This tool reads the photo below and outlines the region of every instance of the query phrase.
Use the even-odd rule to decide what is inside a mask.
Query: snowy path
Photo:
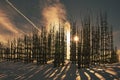
[[[33,63],[26,64],[19,62],[13,63],[15,62],[0,62],[0,80],[120,80],[120,63],[116,64],[108,65],[105,67],[94,68],[80,69],[78,70],[76,66],[75,65],[70,63],[70,62],[65,65],[64,67],[54,68],[53,69],[53,64],[49,64],[38,66]]]

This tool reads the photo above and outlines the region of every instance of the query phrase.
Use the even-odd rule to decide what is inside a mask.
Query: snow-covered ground
[[[53,64],[39,65],[39,66],[33,63],[25,64],[21,62],[15,62],[17,63],[11,62],[3,61],[5,62],[0,62],[0,80],[120,80],[120,63],[113,64],[104,66],[105,67],[99,67],[101,66],[97,67],[84,69],[77,69],[77,66],[69,62],[68,61],[64,67],[54,68],[53,69]]]

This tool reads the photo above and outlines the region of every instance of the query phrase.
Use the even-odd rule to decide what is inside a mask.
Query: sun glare
[[[71,23],[67,22],[65,24],[65,30],[67,37],[67,59],[70,59],[70,24]]]
[[[68,30],[67,35],[67,59],[70,59],[70,32]]]

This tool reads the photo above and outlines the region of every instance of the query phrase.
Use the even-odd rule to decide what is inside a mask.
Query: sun
[[[78,36],[74,36],[73,40],[76,42],[80,41],[79,40],[79,37]]]

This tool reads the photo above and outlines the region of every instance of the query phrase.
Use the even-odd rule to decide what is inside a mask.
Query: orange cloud
[[[20,31],[17,27],[16,28],[14,24],[12,24],[12,23],[8,17],[8,14],[7,16],[3,10],[0,10],[0,41],[5,42],[7,42],[8,39],[11,39],[16,36],[19,36],[17,35],[21,32]],[[14,35],[15,36],[13,36],[13,35]]]
[[[43,20],[43,24],[47,27],[48,31],[51,29],[49,28],[53,26],[49,26],[52,24],[55,25],[55,30],[57,30],[59,25],[59,22],[63,23],[66,19],[66,10],[64,9],[64,5],[59,2],[59,0],[58,1],[52,0],[48,0],[48,5],[45,6],[42,11]],[[51,3],[53,4],[50,4]]]
[[[0,27],[3,27],[8,30],[11,31],[11,32],[16,34],[17,32],[18,34],[18,31],[16,27],[14,27],[14,26],[8,18],[8,17],[1,9],[0,11],[0,25],[3,25]]]

